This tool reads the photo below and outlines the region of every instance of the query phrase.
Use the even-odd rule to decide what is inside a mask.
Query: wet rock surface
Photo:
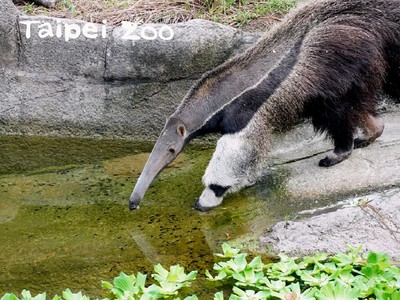
[[[395,258],[399,258],[400,250],[400,189],[397,188],[381,192],[370,194],[359,198],[358,203],[352,199],[347,200],[344,204],[332,209],[338,209],[332,212],[323,213],[301,221],[293,221],[281,222],[275,225],[269,235],[261,238],[262,244],[266,244],[273,245],[275,251],[284,252],[294,254],[311,254],[317,251],[326,251],[331,253],[344,252],[348,251],[347,244],[354,246],[362,245],[364,251],[372,251],[385,252]],[[317,210],[309,213],[319,213]]]
[[[324,251],[331,252],[346,251],[348,243],[353,246],[363,245],[363,250],[384,251],[396,258],[400,258],[400,110],[398,106],[392,106],[381,116],[385,123],[385,130],[381,137],[368,147],[354,150],[349,159],[333,167],[327,168],[318,167],[318,161],[323,158],[332,147],[331,142],[324,140],[324,136],[315,136],[310,125],[303,125],[284,136],[276,137],[275,148],[272,154],[272,161],[277,165],[284,166],[290,174],[286,180],[284,186],[288,197],[293,199],[314,202],[317,207],[320,200],[330,198],[334,202],[340,201],[339,204],[321,209],[296,214],[284,221],[278,223],[271,228],[260,238],[261,244],[270,246],[275,251],[299,255]]]

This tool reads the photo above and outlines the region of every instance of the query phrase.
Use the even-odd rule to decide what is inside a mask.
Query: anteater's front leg
[[[257,152],[253,145],[247,139],[243,134],[238,133],[236,134],[227,134],[220,138],[215,151],[203,177],[203,182],[205,188],[194,207],[199,210],[204,211],[211,209],[221,204],[226,193],[236,191],[244,187],[254,184],[258,168],[257,161]]]
[[[328,133],[332,136],[335,146],[333,153],[328,154],[326,158],[322,159],[319,163],[320,166],[329,167],[337,164],[348,158],[354,148],[359,148],[368,146],[370,144],[382,134],[384,127],[382,120],[381,120],[370,113],[359,113],[358,115],[354,116],[349,115],[344,118],[340,119],[336,126],[328,127]],[[356,127],[361,127],[364,132],[364,136],[353,139]],[[331,120],[328,124],[335,124]]]
[[[334,151],[330,153],[323,159],[319,161],[319,166],[328,167],[335,165],[341,162],[346,159],[351,155],[353,148],[353,131],[345,128],[342,132],[338,131],[333,134],[333,138],[335,146]]]

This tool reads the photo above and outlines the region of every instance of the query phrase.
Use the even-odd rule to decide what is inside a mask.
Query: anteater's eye
[[[175,149],[171,148],[170,147],[168,151],[172,154],[175,154]]]

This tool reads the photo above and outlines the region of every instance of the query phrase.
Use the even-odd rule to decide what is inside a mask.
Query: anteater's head
[[[182,150],[188,141],[188,133],[185,124],[178,118],[171,117],[167,122],[156,143],[144,168],[131,195],[129,206],[131,210],[140,208],[138,207],[148,188],[157,175],[171,162],[175,159]]]

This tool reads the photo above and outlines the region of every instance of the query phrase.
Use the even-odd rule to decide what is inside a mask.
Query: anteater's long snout
[[[167,165],[173,161],[182,150],[186,142],[185,138],[187,137],[186,126],[178,119],[174,118],[170,118],[156,143],[140,176],[131,195],[129,203],[129,208],[132,210],[138,209],[141,202],[148,188],[156,177]]]
[[[174,147],[170,146],[161,139],[156,144],[149,157],[130,197],[129,206],[130,210],[138,209],[141,202],[145,194],[149,187],[160,172],[170,163],[175,159],[177,155],[181,152],[183,145],[181,142],[180,145]]]
[[[154,161],[153,151],[148,160],[145,166],[143,171],[140,176],[130,197],[129,205],[129,209],[132,210],[139,209],[139,205],[143,198],[146,192],[150,185],[158,174],[169,162],[164,160],[161,164]]]
[[[134,210],[139,209],[139,205],[143,198],[145,193],[148,188],[149,184],[140,183],[140,182],[143,177],[141,175],[137,183],[136,184],[134,189],[130,197],[129,205],[129,209],[132,210]],[[146,186],[147,184],[147,188]]]

